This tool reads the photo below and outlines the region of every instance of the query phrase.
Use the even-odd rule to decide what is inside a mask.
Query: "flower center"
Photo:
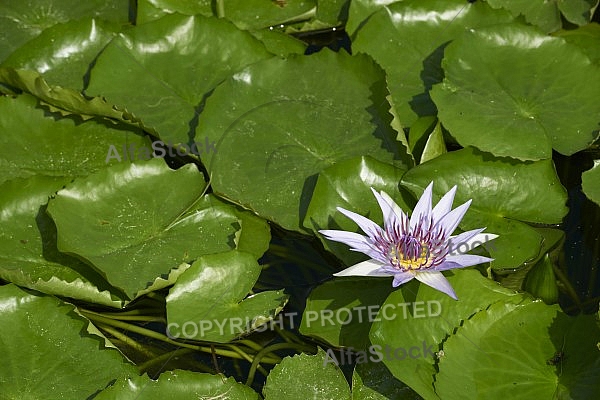
[[[388,256],[392,265],[396,268],[404,271],[411,270],[416,270],[429,267],[431,263],[430,260],[430,250],[426,243],[418,240],[417,238],[407,235],[405,235],[396,243],[391,246],[388,252]]]

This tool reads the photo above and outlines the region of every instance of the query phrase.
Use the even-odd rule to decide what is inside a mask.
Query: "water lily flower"
[[[326,238],[349,245],[351,250],[361,252],[372,258],[357,264],[333,275],[336,276],[355,276],[394,277],[392,285],[396,287],[415,278],[421,282],[438,290],[457,300],[457,295],[441,271],[472,266],[494,260],[487,257],[463,253],[462,249],[472,249],[489,240],[495,239],[497,235],[489,233],[482,234],[485,228],[470,230],[451,237],[471,203],[471,199],[453,210],[452,205],[457,187],[455,186],[443,196],[432,210],[433,181],[428,186],[417,203],[410,219],[385,191],[378,192],[371,188],[383,213],[384,227],[382,228],[374,222],[354,212],[338,207],[338,211],[355,222],[367,236],[340,230],[319,230]]]

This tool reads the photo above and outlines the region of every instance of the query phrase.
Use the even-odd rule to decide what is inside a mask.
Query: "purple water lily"
[[[415,207],[410,219],[392,199],[389,195],[382,191],[378,193],[372,189],[382,211],[384,222],[384,228],[363,216],[339,207],[337,209],[357,224],[367,236],[351,232],[336,230],[319,230],[329,240],[341,242],[350,246],[352,250],[367,254],[371,259],[357,264],[333,275],[336,276],[369,276],[384,277],[392,275],[394,288],[415,278],[421,282],[442,292],[457,300],[454,290],[441,271],[471,266],[491,261],[491,258],[469,254],[461,254],[461,249],[471,249],[498,236],[490,233],[482,234],[485,228],[471,230],[451,236],[471,204],[471,200],[452,210],[452,205],[457,187],[455,186],[432,208],[432,182],[425,190]]]

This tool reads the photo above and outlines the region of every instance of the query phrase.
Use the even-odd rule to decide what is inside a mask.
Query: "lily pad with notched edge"
[[[0,385],[3,399],[35,400],[45,398],[68,399],[86,399],[102,389],[112,381],[121,377],[137,375],[137,369],[127,362],[121,354],[114,349],[104,347],[104,340],[87,333],[85,327],[90,323],[75,313],[74,307],[51,296],[39,296],[11,284],[0,287],[0,351],[3,356],[0,365]]]
[[[282,290],[261,292],[247,296],[256,282],[261,271],[261,267],[253,256],[247,253],[235,250],[230,252],[202,256],[180,276],[167,297],[167,307],[168,333],[170,337],[188,340],[210,341],[224,343],[248,333],[262,324],[271,320],[283,309],[289,297]]]
[[[236,382],[234,378],[182,370],[165,371],[155,380],[151,379],[146,375],[119,379],[108,388],[99,393],[94,400],[112,400],[117,398],[121,400],[162,400],[166,398],[174,400],[187,400],[191,398],[206,399],[215,399],[220,398],[234,400],[259,400],[258,394],[248,387]]]
[[[215,193],[253,210],[262,217],[273,221],[290,230],[302,230],[302,223],[317,173],[329,166],[353,156],[367,155],[399,167],[403,165],[406,153],[385,122],[387,112],[385,94],[382,90],[385,86],[383,72],[366,56],[353,57],[343,52],[335,53],[324,50],[310,56],[291,56],[285,60],[275,58],[252,65],[236,74],[218,87],[208,100],[200,117],[197,135],[217,142],[216,151],[211,153],[205,161]]]
[[[439,110],[439,119],[462,146],[473,146],[496,155],[524,160],[537,160],[551,157],[553,149],[568,156],[586,148],[597,138],[600,121],[600,103],[597,98],[600,91],[600,68],[590,62],[589,58],[576,47],[567,43],[563,39],[544,35],[533,28],[523,25],[507,24],[473,30],[458,38],[446,48],[443,64],[445,75],[444,81],[433,88],[431,95]]]

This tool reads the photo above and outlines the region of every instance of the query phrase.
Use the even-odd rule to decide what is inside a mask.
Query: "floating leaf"
[[[388,86],[399,122],[404,127],[410,127],[419,117],[435,115],[436,109],[428,94],[433,84],[442,81],[444,74],[441,63],[447,43],[460,35],[464,30],[511,21],[512,17],[506,12],[493,10],[485,2],[470,3],[464,0],[409,0],[395,3],[380,9],[370,17],[358,31],[352,45],[353,52],[369,54],[386,70]]]
[[[532,260],[538,256],[542,239],[541,235],[523,222],[550,224],[559,224],[568,211],[565,205],[567,198],[566,192],[560,183],[551,160],[523,163],[508,159],[497,158],[470,148],[445,154],[411,169],[403,176],[402,185],[419,195],[431,181],[435,181],[433,194],[439,198],[450,190],[454,185],[458,186],[454,204],[461,204],[470,199],[474,200],[459,226],[464,230],[487,227],[486,231],[500,236],[484,245],[494,259],[492,266],[497,269],[516,268],[526,261]]]
[[[486,0],[493,8],[503,8],[508,10],[516,17],[520,15],[524,16],[526,21],[541,28],[545,32],[552,32],[561,28],[561,11],[566,19],[579,25],[583,25],[589,22],[591,18],[593,8],[598,4],[598,0],[502,0]]]
[[[466,33],[447,47],[443,63],[445,74],[443,83],[434,87],[431,95],[439,109],[439,119],[462,146],[473,146],[496,155],[516,158],[522,160],[537,160],[551,157],[552,148],[565,155],[570,155],[587,147],[595,140],[600,121],[600,103],[596,102],[600,87],[600,68],[591,64],[589,59],[575,47],[567,44],[562,39],[546,36],[527,26],[512,24],[474,30]]]
[[[389,399],[406,400],[419,400],[423,399],[405,384],[397,380],[382,362],[369,362],[358,364],[355,368],[352,377],[352,400],[385,400]]]
[[[594,166],[590,170],[586,171],[582,174],[582,189],[588,198],[593,201],[600,206],[600,160],[594,160]]]
[[[379,160],[402,165],[400,145],[382,125],[379,129],[370,121],[384,118],[385,95],[380,92],[384,77],[382,72],[367,56],[353,57],[343,53],[322,51],[307,57],[292,56],[286,60],[276,58],[255,64],[238,73],[218,87],[208,100],[200,118],[197,135],[217,142],[216,151],[211,153],[205,161],[212,179],[211,183],[216,193],[253,210],[263,217],[272,220],[289,230],[299,230],[304,216],[316,174],[324,168],[352,156],[369,155]],[[313,79],[317,73],[324,79]],[[381,111],[372,105],[382,106]]]
[[[86,18],[52,26],[14,52],[0,65],[17,69],[34,70],[40,73],[47,81],[60,86],[81,90],[84,86],[84,76],[97,55],[112,38],[118,29],[118,25],[110,24],[101,20]]]
[[[116,378],[138,374],[135,367],[125,361],[121,354],[113,349],[104,348],[103,342],[100,338],[90,336],[85,330],[88,322],[74,313],[74,307],[49,296],[39,296],[25,291],[14,285],[0,286],[0,351],[3,356],[3,361],[0,365],[0,386],[2,390],[2,397],[8,399],[41,399],[45,398],[68,399],[85,399],[102,389]]]
[[[204,254],[229,250],[234,246],[232,237],[237,230],[235,217],[210,208],[194,209],[192,213],[183,215],[199,201],[206,184],[201,174],[194,165],[189,164],[176,171],[169,169],[161,158],[129,164],[119,164],[77,181],[58,192],[56,198],[49,202],[48,212],[56,223],[58,231],[58,247],[61,251],[77,255],[95,266],[111,284],[124,291],[131,298],[150,284],[158,277],[184,262],[188,262]],[[166,187],[170,190],[159,189]]]
[[[16,179],[5,183],[0,186],[0,260],[0,277],[7,281],[46,293],[119,308],[122,302],[109,293],[110,285],[88,266],[75,258],[59,252],[56,247],[56,227],[45,211],[48,198],[72,180],[70,177],[46,177],[37,175],[26,179]]]
[[[4,60],[10,53],[31,39],[39,35],[43,30],[56,24],[87,17],[94,17],[116,22],[124,23],[128,22],[128,2],[119,0],[108,1],[100,0],[92,0],[83,2],[76,0],[63,0],[59,1],[51,0],[3,0],[0,6],[0,40],[3,44],[0,48],[0,62]]]
[[[292,400],[305,399],[334,400],[347,400],[351,398],[350,390],[342,372],[327,356],[320,348],[316,355],[303,354],[287,357],[270,372],[263,390],[264,400]]]
[[[204,98],[224,79],[247,65],[272,56],[259,41],[246,32],[240,31],[230,23],[214,18],[173,14],[137,27],[121,34],[110,43],[99,56],[91,72],[90,83],[85,92],[89,95],[100,95],[121,109],[126,109],[142,121],[148,129],[154,130],[163,141],[173,144],[193,142],[196,120]]]
[[[600,65],[600,46],[598,45],[600,42],[600,24],[596,23],[591,23],[586,25],[576,28],[578,29],[565,30],[561,30],[554,33],[554,35],[562,38],[567,42],[575,45],[581,49],[590,59],[595,65]]]
[[[146,375],[119,379],[114,384],[97,395],[94,400],[159,400],[167,398],[174,400],[187,400],[191,398],[206,399],[213,399],[218,398],[234,400],[259,400],[259,395],[247,386],[238,383],[232,378],[227,378],[223,376],[180,370],[163,372],[156,380],[151,379]]]
[[[357,278],[343,279],[335,278],[312,290],[307,300],[302,319],[300,331],[303,335],[309,336],[322,340],[335,347],[351,347],[357,350],[364,350],[369,346],[368,335],[373,320],[377,318],[377,313],[381,304],[392,290],[391,280],[383,278]]]
[[[283,290],[262,292],[246,297],[256,282],[262,269],[251,254],[236,251],[202,256],[180,276],[167,297],[168,334],[172,337],[187,340],[197,340],[224,343],[249,332],[275,317],[287,303],[288,296],[284,294]]]
[[[507,398],[517,396],[545,399],[556,398],[593,398],[600,390],[600,384],[597,379],[600,369],[600,351],[597,346],[600,329],[593,315],[570,317],[560,311],[559,306],[547,306],[541,302],[525,302],[521,304],[505,304],[499,301],[484,311],[477,313],[466,321],[443,345],[444,356],[438,361],[439,372],[435,377],[436,394],[445,399],[486,398]],[[469,382],[469,385],[457,385],[457,382]]]
[[[458,295],[459,301],[454,300],[448,296],[428,286],[413,280],[401,286],[390,295],[382,305],[378,320],[373,323],[370,335],[373,345],[377,345],[382,361],[396,378],[407,384],[424,398],[437,398],[434,392],[434,381],[436,358],[435,353],[446,338],[465,320],[478,311],[486,309],[489,305],[498,301],[509,304],[517,303],[523,300],[523,296],[514,294],[492,281],[482,277],[477,270],[460,270],[446,276]],[[409,303],[408,314],[396,305]],[[428,310],[426,304],[432,304],[433,313]],[[463,383],[460,387],[471,381],[454,381]]]
[[[85,176],[119,160],[107,159],[111,146],[120,151],[124,147],[138,149],[147,145],[147,141],[138,132],[124,132],[121,125],[108,126],[96,121],[90,121],[83,123],[67,118],[56,119],[39,107],[37,99],[29,95],[21,95],[15,98],[4,96],[0,97],[0,147],[11,150],[0,153],[0,164],[3,170],[0,176],[0,183],[18,177],[28,177],[33,175],[60,176],[66,177]]]

